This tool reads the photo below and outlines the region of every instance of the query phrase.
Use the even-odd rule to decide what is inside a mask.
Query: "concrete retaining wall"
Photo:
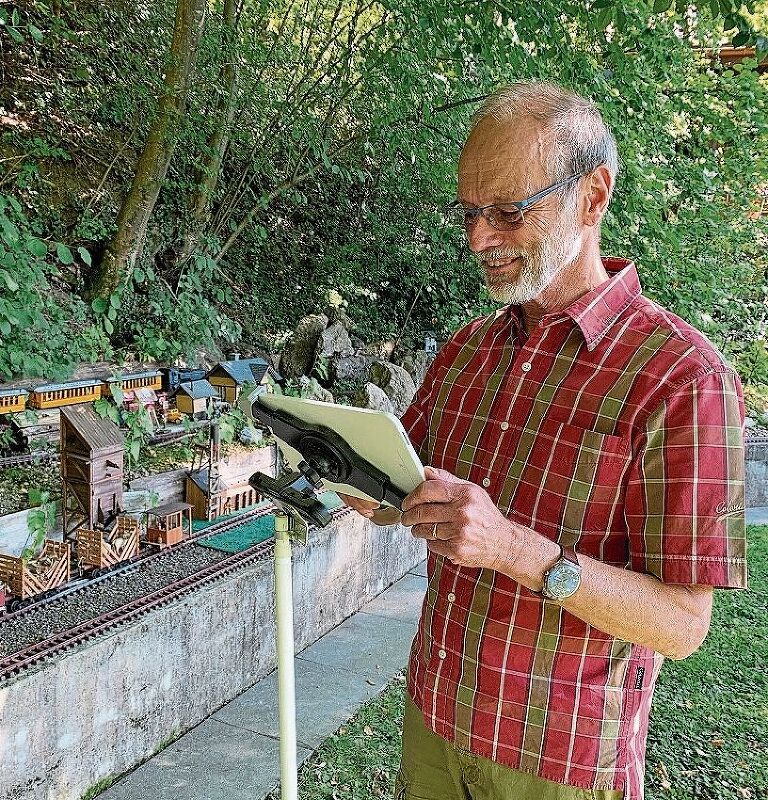
[[[97,641],[0,688],[0,796],[6,800],[78,800],[98,782],[131,769],[275,668],[274,603],[272,564],[269,560]],[[308,545],[294,550],[294,588],[296,651],[303,649],[398,579],[426,556],[424,546],[401,527],[379,528],[353,513],[326,529],[312,531]]]

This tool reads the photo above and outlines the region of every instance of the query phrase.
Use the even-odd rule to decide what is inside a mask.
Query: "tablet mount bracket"
[[[304,458],[297,466],[297,471],[284,471],[274,478],[262,473],[253,474],[248,482],[255,490],[269,497],[293,519],[296,529],[292,538],[301,538],[294,535],[304,526],[303,538],[305,543],[307,522],[311,522],[321,528],[331,523],[332,515],[318,499],[316,491],[322,488],[322,480],[326,479],[334,483],[345,483],[358,489],[379,502],[386,502],[399,508],[406,493],[394,486],[383,472],[357,453],[345,439],[328,427],[303,421],[282,410],[268,409],[256,400],[251,406],[250,416],[272,430],[275,436],[300,453]]]

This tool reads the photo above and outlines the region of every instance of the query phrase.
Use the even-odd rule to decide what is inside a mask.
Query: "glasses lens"
[[[499,205],[489,207],[484,210],[484,214],[486,218],[493,227],[501,231],[509,231],[519,226],[523,219],[523,215],[519,208],[513,205]]]
[[[446,208],[446,218],[452,225],[463,226],[469,226],[473,224],[476,216],[471,213],[472,209],[466,209],[459,204],[452,204]]]

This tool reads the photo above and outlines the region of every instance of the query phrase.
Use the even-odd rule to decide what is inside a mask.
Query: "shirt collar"
[[[563,312],[573,320],[581,329],[589,351],[593,350],[607,332],[610,326],[642,292],[636,268],[632,261],[621,258],[603,257],[602,262],[610,278],[579,298]]]
[[[633,262],[625,258],[602,257],[602,263],[609,275],[609,279],[580,297],[566,309],[544,317],[543,320],[562,320],[565,315],[569,317],[581,328],[588,350],[592,351],[607,332],[610,326],[641,292],[641,288],[636,268]],[[517,335],[526,338],[521,309],[519,305],[512,305],[508,307],[509,318]]]

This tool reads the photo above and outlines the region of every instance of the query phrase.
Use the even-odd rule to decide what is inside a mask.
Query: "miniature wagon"
[[[81,528],[77,532],[77,557],[82,569],[93,569],[95,573],[100,573],[134,557],[139,551],[139,522],[131,517],[120,516],[115,526],[110,532]]]
[[[171,502],[148,510],[147,542],[162,547],[168,547],[181,541],[192,531],[191,511],[192,505],[184,502]]]
[[[8,611],[12,611],[57,588],[68,581],[70,576],[70,550],[69,543],[46,539],[39,554],[29,559],[0,553],[0,582],[6,583],[12,598],[7,604]]]

